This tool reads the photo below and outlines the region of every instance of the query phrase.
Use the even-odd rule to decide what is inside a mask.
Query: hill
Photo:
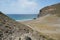
[[[54,14],[52,15],[57,14],[55,15],[60,16],[60,3],[55,4],[50,6],[45,7],[41,9],[38,15],[38,17],[44,16],[48,14]]]
[[[29,25],[33,28],[40,32],[41,33],[43,33],[45,35],[51,36],[50,37],[55,39],[56,40],[60,40],[60,30],[59,32],[60,28],[60,3],[59,3],[57,4],[56,4],[42,8],[40,11],[36,20],[27,21],[23,22],[24,24]]]

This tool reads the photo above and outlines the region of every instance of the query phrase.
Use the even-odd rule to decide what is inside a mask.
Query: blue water
[[[6,15],[15,20],[27,20],[32,19],[37,17],[37,14],[8,14]]]

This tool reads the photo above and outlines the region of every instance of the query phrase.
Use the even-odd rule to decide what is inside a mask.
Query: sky
[[[52,5],[53,4],[60,3],[60,0],[0,0],[0,11],[1,11],[6,14],[38,14],[40,9],[41,9],[46,6]]]

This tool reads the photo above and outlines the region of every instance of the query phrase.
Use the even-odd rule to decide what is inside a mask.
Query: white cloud
[[[1,7],[0,7],[3,12],[8,13],[24,13],[22,14],[27,13],[32,13],[30,14],[37,12],[36,10],[38,9],[38,5],[34,0],[28,1],[30,0],[7,0],[9,1],[5,0],[6,1],[1,0]]]

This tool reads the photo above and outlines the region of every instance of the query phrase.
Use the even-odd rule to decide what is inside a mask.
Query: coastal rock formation
[[[60,16],[60,3],[57,3],[59,4],[55,4],[50,6],[45,7],[41,9],[38,15],[38,17],[44,16],[48,14],[57,14],[55,15]]]
[[[1,12],[0,13],[0,40],[51,40],[49,39],[53,40],[50,38],[48,38],[41,34],[39,34],[41,33],[37,31],[32,29],[32,28],[29,27],[21,23],[17,22],[14,20],[5,15]]]

